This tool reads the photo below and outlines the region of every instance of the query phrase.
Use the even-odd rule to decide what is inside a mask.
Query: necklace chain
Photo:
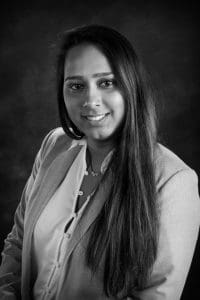
[[[97,172],[93,171],[92,167],[91,165],[91,170],[90,174],[94,177],[98,176],[102,173],[101,172]]]
[[[95,172],[93,168],[92,163],[91,155],[88,149],[87,153],[88,155],[87,156],[89,165],[88,163],[88,165],[87,172],[93,176],[94,177],[96,177],[100,175],[101,174],[101,170],[100,172]]]

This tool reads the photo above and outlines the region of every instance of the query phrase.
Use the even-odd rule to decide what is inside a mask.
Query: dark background
[[[55,45],[59,32],[75,26],[91,23],[98,23],[114,27],[130,39],[150,74],[157,93],[157,100],[160,124],[160,135],[164,143],[200,174],[200,168],[199,157],[200,153],[199,136],[199,98],[200,94],[199,75],[199,53],[200,47],[198,27],[199,10],[197,5],[191,1],[170,2],[140,1],[77,1],[40,1],[33,4],[15,1],[0,5],[0,150],[0,176],[1,188],[0,211],[0,251],[3,246],[3,240],[12,227],[13,215],[20,197],[23,187],[30,173],[33,161],[42,140],[49,130],[59,125],[56,101],[55,82],[55,61],[56,49]],[[192,265],[183,295],[182,300],[197,299],[200,295],[199,279],[200,263],[198,256],[200,246],[198,242]]]

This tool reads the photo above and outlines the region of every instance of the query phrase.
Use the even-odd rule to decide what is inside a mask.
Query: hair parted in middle
[[[154,160],[154,153],[157,139],[156,132],[156,117],[152,92],[147,75],[139,58],[127,38],[114,29],[99,25],[88,25],[69,30],[63,33],[57,61],[57,95],[59,112],[61,124],[67,135],[74,139],[81,139],[84,135],[70,119],[65,104],[63,94],[64,72],[64,64],[69,50],[76,46],[84,44],[91,44],[98,48],[107,58],[115,77],[117,84],[123,95],[125,106],[125,114],[123,122],[117,132],[115,148],[107,170],[104,176],[103,180],[109,177],[111,181],[109,194],[101,211],[93,226],[93,232],[90,237],[86,252],[86,262],[93,272],[98,272],[98,267],[104,256],[104,290],[106,294],[116,296],[120,293],[126,296],[130,295],[132,290],[144,286],[147,281],[157,254],[158,215],[157,211]]]

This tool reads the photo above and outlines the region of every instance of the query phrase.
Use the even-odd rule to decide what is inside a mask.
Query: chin
[[[113,133],[110,133],[106,132],[108,133],[104,133],[86,134],[86,136],[87,138],[98,142],[104,142],[111,141],[113,137]]]

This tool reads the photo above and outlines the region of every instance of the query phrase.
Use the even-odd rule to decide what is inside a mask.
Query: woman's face
[[[95,142],[105,141],[107,140],[112,141],[113,134],[121,123],[125,113],[125,106],[122,94],[117,85],[116,80],[109,63],[107,59],[98,48],[92,45],[83,44],[70,49],[65,60],[64,73],[64,82],[63,91],[65,104],[70,118],[79,130],[84,133],[87,139]]]

